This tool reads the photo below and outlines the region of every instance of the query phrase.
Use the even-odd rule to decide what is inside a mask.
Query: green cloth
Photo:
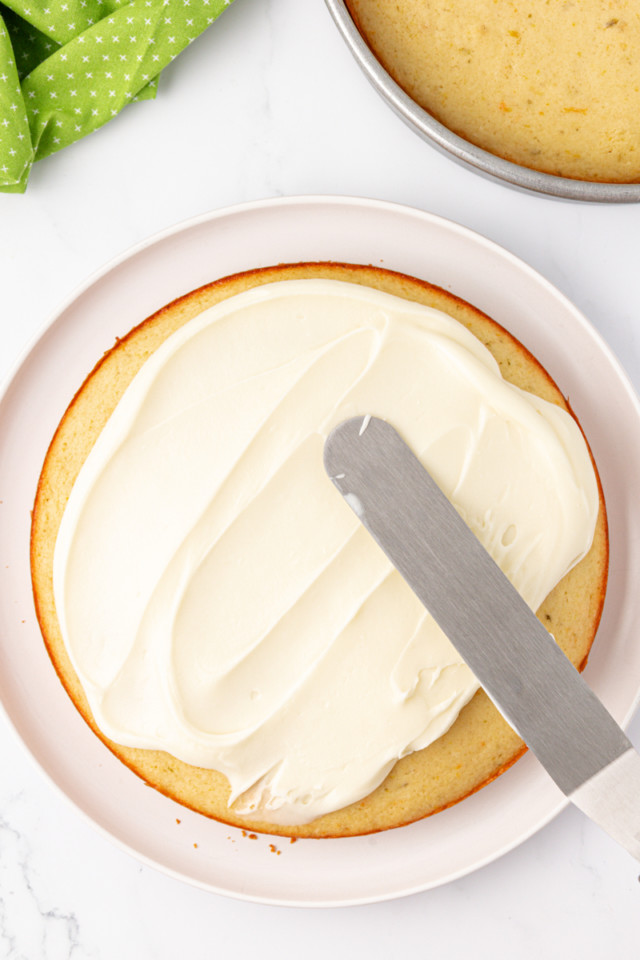
[[[0,191],[24,192],[32,163],[59,150],[102,126],[131,101],[155,97],[158,75],[165,66],[216,19],[233,0],[52,0],[5,0],[0,5]]]

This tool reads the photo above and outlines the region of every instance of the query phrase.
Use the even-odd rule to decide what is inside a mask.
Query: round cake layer
[[[597,0],[563,3],[544,0],[519,5],[509,0],[458,0],[453,6],[440,0],[346,0],[363,37],[388,72],[415,101],[455,133],[483,149],[521,165],[551,174],[588,181],[630,183],[640,182],[640,9],[630,0],[604,4]]]
[[[222,280],[169,306],[129,335],[101,362],[77,396],[54,439],[42,477],[34,517],[33,559],[35,592],[45,636],[63,681],[91,724],[94,720],[59,633],[51,583],[52,541],[57,537],[61,513],[80,469],[122,393],[148,355],[160,355],[159,347],[174,330],[218,301],[255,285],[302,277],[326,277],[377,286],[399,296],[436,306],[467,325],[480,339],[489,340],[504,369],[514,372],[517,384],[562,404],[560,395],[532,357],[488,318],[442,291],[413,280],[373,269],[321,264],[276,268]],[[234,808],[228,809],[229,786],[224,776],[171,758],[161,752],[109,744],[113,750],[150,783],[184,803],[210,815],[246,827],[294,835],[324,836],[366,832],[413,820],[455,800],[494,775],[522,749],[522,745],[490,707],[489,721],[476,714],[482,696],[474,698],[448,733],[427,748],[400,761],[385,782],[366,798],[302,826],[274,825],[241,817]],[[595,551],[566,578],[557,602],[560,606],[547,609],[545,614],[554,618],[553,632],[570,650],[575,663],[584,661],[597,623],[606,575],[606,530],[602,512]],[[563,603],[572,607],[567,627],[556,626]],[[450,752],[468,749],[469,762],[452,764]],[[406,783],[396,780],[421,757],[426,757]],[[484,737],[482,750],[468,735],[467,723]],[[486,724],[497,722],[495,737],[487,734]],[[462,742],[458,742],[453,732],[462,730]],[[571,578],[578,586],[571,589]]]

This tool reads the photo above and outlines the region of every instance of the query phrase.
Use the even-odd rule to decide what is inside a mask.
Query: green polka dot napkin
[[[0,192],[24,192],[32,163],[68,145],[103,125],[131,101],[155,97],[158,75],[165,66],[218,17],[233,0],[30,0],[5,0],[0,5]]]

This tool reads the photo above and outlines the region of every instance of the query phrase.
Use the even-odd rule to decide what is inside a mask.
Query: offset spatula
[[[499,710],[528,745],[566,796],[640,861],[640,758],[623,732],[469,528],[398,433],[387,422],[371,417],[356,417],[337,426],[325,442],[325,468],[339,491],[459,652]]]

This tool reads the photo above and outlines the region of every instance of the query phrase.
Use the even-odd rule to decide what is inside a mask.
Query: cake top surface
[[[533,609],[588,549],[598,510],[598,487],[583,435],[569,413],[503,381],[492,355],[463,325],[439,311],[362,286],[329,280],[296,280],[259,286],[207,309],[168,338],[134,377],[85,462],[72,491],[57,538],[54,565],[55,600],[64,640],[100,729],[119,744],[166,750],[190,764],[219,770],[230,780],[235,811],[276,823],[304,823],[366,795],[378,785],[398,758],[426,745],[446,731],[478,686],[471,672],[336,492],[322,467],[323,442],[334,425],[351,416],[371,414],[390,421],[406,439]]]
[[[414,99],[450,129],[484,149],[525,166],[566,177],[603,182],[640,182],[640,9],[634,0],[568,0],[561,2],[538,0],[523,4],[507,0],[457,0],[454,5],[437,0],[347,0],[363,35],[389,72]]]

